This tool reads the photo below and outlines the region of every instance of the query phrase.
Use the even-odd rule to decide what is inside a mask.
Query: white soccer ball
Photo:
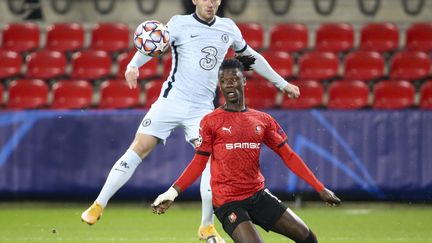
[[[146,55],[151,56],[158,56],[168,49],[169,45],[169,40],[170,38],[169,33],[165,25],[158,21],[154,20],[149,20],[140,24],[136,29],[134,36],[134,44],[138,51]]]

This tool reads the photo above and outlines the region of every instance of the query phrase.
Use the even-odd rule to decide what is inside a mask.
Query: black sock
[[[309,232],[308,236],[305,240],[301,241],[297,241],[296,243],[318,243],[317,239],[313,232],[310,229]]]

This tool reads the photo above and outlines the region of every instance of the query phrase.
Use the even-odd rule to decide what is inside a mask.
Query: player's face
[[[245,78],[242,72],[237,68],[232,68],[228,69],[220,70],[219,75],[220,88],[224,96],[227,103],[237,103],[241,100],[244,100],[243,97],[244,92]]]
[[[214,18],[221,2],[221,0],[193,0],[193,2],[196,6],[196,12],[198,16],[198,17],[207,22],[211,22]]]

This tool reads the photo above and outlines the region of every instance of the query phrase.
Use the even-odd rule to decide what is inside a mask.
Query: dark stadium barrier
[[[343,198],[352,198],[370,200],[397,200],[432,201],[432,112],[419,110],[382,111],[372,110],[348,111],[315,110],[293,111],[273,110],[269,112],[282,126],[289,136],[289,143],[306,162],[316,175],[330,188],[336,191]],[[141,110],[104,111],[100,110],[56,111],[41,111],[0,112],[0,200],[21,198],[56,199],[60,198],[83,199],[95,198],[114,162],[127,148],[145,112]],[[182,171],[193,156],[193,149],[184,140],[184,136],[181,130],[176,130],[168,140],[166,146],[160,144],[140,166],[132,178],[116,197],[118,199],[151,199],[158,193],[166,189]],[[266,179],[267,186],[274,192],[288,195],[301,192],[311,192],[311,188],[292,174],[288,170],[273,152],[263,145],[261,166]],[[199,199],[198,181],[186,192],[193,199]]]

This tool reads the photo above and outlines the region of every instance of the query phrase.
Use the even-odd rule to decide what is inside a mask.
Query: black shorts
[[[287,208],[278,198],[271,194],[268,189],[263,189],[256,193],[252,196],[243,200],[231,202],[224,204],[218,208],[214,208],[214,213],[222,224],[225,231],[231,236],[236,227],[243,221],[250,221],[268,231],[273,228],[274,225],[280,218]]]

